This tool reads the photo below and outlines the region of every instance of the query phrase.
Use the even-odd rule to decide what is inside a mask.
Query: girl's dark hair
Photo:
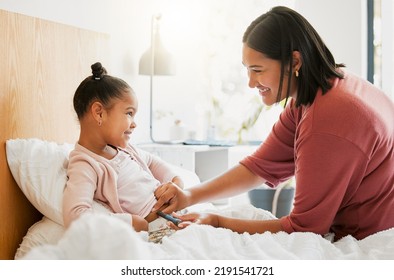
[[[91,65],[92,75],[84,79],[80,84],[76,90],[73,100],[74,109],[77,113],[78,119],[82,118],[88,110],[90,106],[93,102],[97,101],[101,102],[105,106],[110,106],[110,101],[114,98],[121,99],[124,95],[125,92],[134,92],[131,88],[126,82],[121,79],[108,75],[106,69],[102,66],[100,62],[96,62],[95,64]]]
[[[277,101],[279,103],[283,85],[284,74],[290,70],[285,67],[291,67],[293,62],[292,55],[292,51],[299,51],[302,58],[302,65],[299,70],[297,98],[295,102],[296,106],[312,104],[319,88],[321,88],[324,95],[332,86],[332,78],[337,77],[343,79],[343,74],[337,68],[346,66],[343,64],[336,64],[333,56],[317,32],[305,18],[294,10],[286,7],[279,6],[273,8],[253,21],[244,33],[243,42],[249,47],[264,54],[267,57],[281,62],[281,75]],[[288,88],[286,98],[286,102],[290,94],[290,87],[293,75],[288,74]]]

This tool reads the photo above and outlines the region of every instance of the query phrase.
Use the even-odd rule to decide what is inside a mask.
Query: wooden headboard
[[[90,74],[90,65],[98,61],[108,66],[109,60],[109,36],[101,33],[90,31],[36,18],[0,10],[0,164],[0,259],[13,259],[17,248],[21,242],[29,227],[42,217],[27,200],[12,177],[6,161],[5,144],[6,139],[25,138],[38,138],[50,141],[74,143],[78,139],[79,127],[72,105],[73,94],[81,81]]]

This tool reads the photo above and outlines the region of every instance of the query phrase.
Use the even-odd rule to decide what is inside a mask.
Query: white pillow
[[[15,180],[22,191],[35,208],[47,217],[58,224],[63,225],[62,206],[62,200],[64,188],[66,184],[67,178],[66,172],[68,163],[68,157],[70,152],[75,146],[68,143],[62,144],[31,138],[33,139],[14,139],[6,141],[6,152],[8,164],[12,174]]]
[[[12,174],[19,187],[33,206],[45,216],[60,225],[63,225],[62,206],[63,193],[67,179],[67,170],[69,154],[74,147],[74,145],[66,143],[62,144],[33,138],[29,139],[12,139],[6,141],[6,152],[8,164]],[[185,182],[185,186],[190,186],[199,183],[199,178],[195,173],[179,167],[175,167],[177,174],[182,177]],[[94,202],[94,207],[96,212],[108,211],[101,204]]]

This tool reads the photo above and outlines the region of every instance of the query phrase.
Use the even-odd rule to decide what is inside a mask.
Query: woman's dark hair
[[[74,109],[77,113],[78,119],[81,119],[88,110],[88,109],[93,102],[97,101],[101,102],[105,106],[110,106],[110,101],[114,98],[121,99],[124,95],[125,92],[134,92],[131,88],[126,82],[121,79],[108,75],[106,69],[102,66],[100,62],[96,62],[95,64],[91,65],[92,75],[84,79],[80,84],[76,90],[73,100]]]
[[[249,47],[264,54],[267,57],[281,62],[281,72],[280,83],[278,91],[278,103],[280,99],[285,71],[289,72],[288,66],[291,68],[293,61],[292,52],[296,51],[300,52],[302,59],[302,67],[299,69],[297,98],[295,102],[296,106],[312,104],[319,88],[321,88],[324,95],[332,86],[332,78],[336,77],[343,78],[343,74],[337,70],[338,67],[345,67],[345,64],[336,64],[333,56],[317,32],[303,16],[291,9],[286,7],[279,6],[273,8],[253,21],[244,33],[243,42]],[[293,74],[288,74],[288,88],[286,97],[286,101],[290,94],[290,87]]]

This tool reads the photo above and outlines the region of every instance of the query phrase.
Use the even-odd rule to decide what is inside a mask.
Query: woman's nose
[[[256,87],[256,83],[257,83],[256,79],[255,79],[253,74],[249,74],[249,78],[248,85],[250,88],[254,88]]]

